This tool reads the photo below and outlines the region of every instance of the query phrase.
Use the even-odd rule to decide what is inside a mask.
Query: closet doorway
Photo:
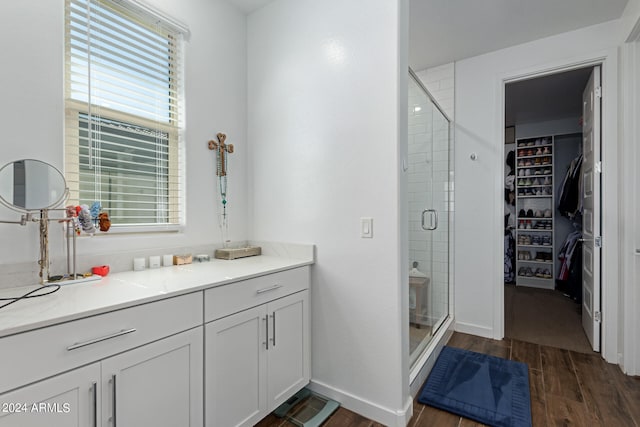
[[[600,254],[601,250],[600,227],[600,205],[601,165],[600,161],[601,113],[600,66],[591,66],[505,84],[505,136],[504,227],[505,337],[587,353],[600,350]]]

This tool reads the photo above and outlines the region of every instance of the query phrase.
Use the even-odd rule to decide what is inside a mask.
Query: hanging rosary
[[[217,135],[218,142],[211,140],[207,143],[210,150],[216,150],[216,174],[218,177],[219,190],[222,207],[222,212],[220,226],[224,231],[228,231],[228,226],[226,209],[227,201],[227,171],[228,167],[227,162],[227,153],[233,153],[234,149],[233,144],[225,144],[226,136],[224,133],[218,133]],[[225,236],[223,236],[223,243],[226,242]]]

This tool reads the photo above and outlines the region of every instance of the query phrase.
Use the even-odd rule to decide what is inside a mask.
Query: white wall
[[[163,247],[183,247],[220,243],[221,239],[215,216],[214,154],[206,146],[219,130],[228,133],[227,142],[234,143],[236,150],[230,157],[229,197],[230,235],[233,240],[247,240],[246,140],[246,18],[242,13],[222,1],[202,0],[149,0],[148,2],[188,25],[192,35],[186,46],[186,132],[187,226],[182,233],[131,235],[112,235],[79,239],[78,248],[82,254],[102,254],[101,261],[107,265],[116,253],[128,250],[149,250],[151,254],[158,254]],[[39,0],[28,2],[1,2],[0,48],[3,53],[3,65],[0,69],[0,79],[5,82],[0,112],[3,134],[0,144],[0,165],[22,158],[34,158],[46,161],[63,170],[63,128],[64,106],[63,94],[64,58],[64,0]],[[26,226],[0,224],[0,266],[16,263],[31,263],[34,267],[38,256],[37,225]],[[52,227],[51,257],[64,256],[57,241],[60,237],[56,227]],[[0,207],[0,219],[13,219],[18,217],[15,212]],[[0,278],[0,287],[8,284]]]
[[[579,122],[580,118],[578,117],[564,119],[552,120],[542,122],[528,123],[515,123],[516,133],[516,139],[548,135],[559,135],[577,133],[582,133],[582,128]]]
[[[515,77],[607,56],[623,39],[620,22],[613,21],[456,62],[455,88],[456,122],[455,126],[456,154],[456,233],[455,237],[456,279],[456,329],[489,337],[500,338],[503,321],[500,317],[499,296],[502,271],[502,187],[502,167],[504,106],[500,88],[502,79]],[[609,91],[608,103],[616,99],[617,83],[615,69],[617,61],[615,57],[608,65],[610,70],[605,82]],[[606,132],[611,131],[610,123],[615,117],[607,116]],[[607,115],[616,109],[615,105],[607,104]],[[470,153],[478,153],[477,161],[470,161]]]
[[[364,0],[342,1],[278,0],[248,16],[248,111],[253,235],[254,239],[316,243],[317,263],[312,270],[312,387],[341,401],[344,406],[388,425],[406,425],[405,413],[412,404],[408,394],[408,291],[406,238],[401,231],[407,211],[402,189],[406,176],[400,174],[400,140],[406,138],[407,80],[406,1]],[[360,217],[373,217],[373,239],[360,238]]]

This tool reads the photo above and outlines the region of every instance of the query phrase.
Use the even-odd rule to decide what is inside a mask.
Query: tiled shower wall
[[[453,144],[450,140],[448,122],[419,87],[411,82],[409,93],[409,175],[410,249],[410,263],[417,261],[419,270],[431,278],[431,288],[429,294],[424,296],[422,305],[428,311],[422,313],[429,321],[434,322],[448,315],[450,268],[449,242],[451,238],[449,215],[453,210]],[[452,63],[447,65],[422,71],[416,74],[449,117],[453,117],[454,95],[453,88],[454,68]],[[434,231],[424,231],[421,227],[421,212],[429,207],[438,210],[438,228]],[[420,107],[420,111],[416,111],[416,106]]]

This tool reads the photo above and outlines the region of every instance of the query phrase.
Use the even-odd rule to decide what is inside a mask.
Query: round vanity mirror
[[[64,177],[60,171],[51,165],[42,161],[30,159],[25,159],[12,162],[7,164],[0,169],[0,201],[10,208],[20,211],[33,211],[44,209],[54,208],[64,201],[68,192]]]

